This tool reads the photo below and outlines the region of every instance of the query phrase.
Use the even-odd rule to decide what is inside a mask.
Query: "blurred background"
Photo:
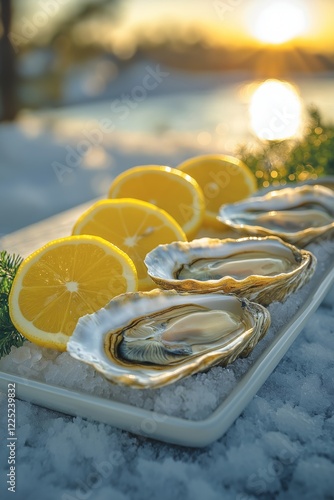
[[[0,70],[1,74],[0,125],[0,236],[98,196],[106,196],[111,179],[126,168],[147,163],[175,166],[189,156],[207,153],[226,153],[241,157],[255,173],[260,187],[279,186],[298,180],[316,179],[319,175],[334,174],[334,94],[333,90],[334,62],[334,2],[329,0],[96,0],[0,0],[1,16]]]

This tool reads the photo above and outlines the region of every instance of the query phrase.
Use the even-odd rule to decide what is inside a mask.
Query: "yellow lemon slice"
[[[168,243],[179,240],[186,241],[186,236],[182,229],[168,213],[146,202],[132,199],[99,200],[79,218],[74,227],[73,234],[89,234],[99,236],[115,244],[130,256],[136,267],[138,275],[138,285],[140,290],[149,290],[156,286],[148,275],[144,261],[145,255],[158,245]]]
[[[42,346],[65,351],[67,343],[80,317],[94,312],[103,307],[114,297],[124,292],[137,291],[137,278],[135,266],[129,257],[115,246],[101,238],[90,236],[72,236],[52,241],[36,251],[23,261],[14,279],[9,298],[9,308],[11,319],[18,331],[31,341]]]
[[[220,206],[227,203],[232,203],[248,197],[256,191],[257,187],[256,179],[252,172],[243,162],[236,158],[230,156],[215,154],[210,155],[205,155],[191,158],[182,163],[177,168],[193,177],[201,187],[204,194],[206,206],[205,219],[205,224],[210,226],[217,227],[222,226],[216,219]]]
[[[165,166],[146,165],[132,168],[119,175],[112,183],[109,192],[109,198],[134,198],[148,202],[164,210],[172,216],[182,228],[189,239],[195,236],[203,221],[205,209],[205,203],[203,194],[201,189],[197,182],[187,174],[178,170]]]

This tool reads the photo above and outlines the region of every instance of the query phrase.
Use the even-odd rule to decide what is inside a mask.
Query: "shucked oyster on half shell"
[[[317,237],[334,233],[334,193],[331,189],[318,185],[306,185],[273,191],[263,196],[252,197],[242,202],[224,205],[220,208],[218,220],[243,234],[262,236],[273,235],[280,237],[289,243],[305,246]]]
[[[290,293],[295,291],[309,280],[315,271],[316,259],[313,254],[305,250],[300,250],[276,237],[248,237],[239,239],[216,239],[204,238],[187,242],[176,242],[166,245],[159,245],[146,256],[145,261],[149,275],[161,288],[198,293],[205,293],[219,290],[228,293],[233,293],[241,297],[267,305],[275,301],[284,301]]]
[[[112,382],[138,388],[157,388],[171,383],[189,375],[205,370],[214,365],[232,363],[238,356],[247,356],[266,332],[270,324],[270,314],[262,305],[239,299],[233,295],[225,295],[220,293],[200,294],[180,294],[175,291],[165,291],[156,289],[148,292],[127,293],[114,298],[106,307],[91,315],[87,315],[80,319],[74,332],[67,345],[68,352],[75,358],[92,365],[108,379]]]

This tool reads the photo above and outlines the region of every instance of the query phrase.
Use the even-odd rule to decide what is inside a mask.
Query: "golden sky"
[[[272,4],[280,5],[278,10],[272,9],[272,21],[275,25],[276,31],[284,31],[290,20],[290,27],[297,23],[302,20],[299,32],[292,38],[299,45],[317,50],[334,51],[334,31],[333,27],[334,13],[334,0],[328,0],[129,0],[123,4],[123,13],[121,26],[123,32],[149,28],[153,30],[158,26],[164,25],[191,26],[202,26],[215,38],[224,43],[239,45],[258,43],[263,43],[258,38],[258,33],[255,27],[264,10]],[[264,16],[263,23],[268,20],[268,16]],[[283,26],[278,26],[281,18]],[[256,28],[261,31],[261,27]],[[287,5],[287,11],[284,10]]]
[[[139,35],[143,34],[158,38],[166,26],[166,31],[187,34],[191,28],[195,27],[203,32],[215,42],[233,46],[248,45],[260,45],[268,42],[265,35],[270,36],[274,33],[277,40],[284,39],[290,40],[290,43],[318,51],[334,52],[334,0],[119,0],[120,10],[118,20],[106,17],[102,27],[101,22],[96,30],[96,22],[92,28],[94,36],[107,37],[126,41],[131,39],[135,42]],[[16,0],[16,22],[18,31],[23,17],[30,19],[40,10],[39,0]],[[61,19],[66,19],[66,14],[80,4],[86,3],[90,0],[69,0],[63,4],[59,1],[57,14],[50,17],[50,22],[40,32],[51,33],[50,25]]]

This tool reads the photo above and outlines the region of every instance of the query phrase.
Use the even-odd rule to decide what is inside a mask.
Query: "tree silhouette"
[[[15,53],[10,41],[9,36],[12,15],[11,0],[0,0],[2,28],[2,36],[0,42],[0,57],[1,79],[0,85],[1,97],[1,120],[12,120],[15,118],[17,111],[17,104],[15,96],[16,79],[15,68]]]
[[[2,26],[2,35],[0,41],[0,74],[1,78],[0,85],[0,120],[5,121],[13,120],[15,117],[19,108],[19,101],[16,92],[17,79],[15,69],[15,51],[11,42],[10,37],[12,18],[12,7],[13,2],[10,0],[0,0],[0,19]],[[115,11],[109,7],[117,6],[119,0],[91,0],[90,2],[78,3],[75,9],[70,10],[67,17],[54,25],[53,29],[50,30],[50,38],[48,43],[51,47],[61,35],[69,34],[74,27],[81,22],[93,16],[100,15],[104,15],[107,11],[109,15],[114,15]],[[25,43],[25,50],[34,50],[39,44],[38,35]]]

